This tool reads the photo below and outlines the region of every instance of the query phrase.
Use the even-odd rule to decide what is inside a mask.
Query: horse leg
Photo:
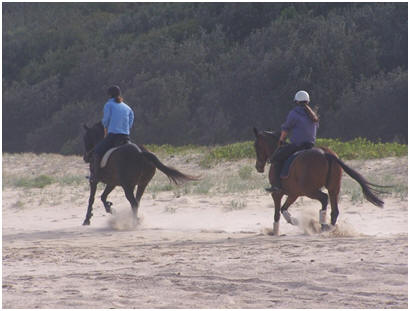
[[[114,185],[109,185],[107,184],[105,189],[101,196],[101,199],[104,205],[106,212],[112,214],[112,212],[111,205],[112,207],[112,202],[106,200],[108,196],[115,187]]]
[[[293,225],[297,225],[298,223],[297,219],[293,218],[288,211],[289,206],[294,203],[298,196],[294,195],[288,195],[287,199],[284,204],[281,208],[281,212],[288,223],[292,224]]]
[[[335,226],[339,214],[338,203],[339,192],[337,191],[329,191],[331,206],[331,225]]]
[[[327,194],[319,190],[317,192],[312,194],[308,195],[309,198],[318,200],[321,202],[322,206],[321,210],[319,212],[319,222],[321,226],[322,231],[328,230],[330,229],[328,224],[326,224],[326,217],[328,202],[329,199]]]
[[[132,186],[123,186],[123,187],[127,200],[130,202],[133,213],[134,219],[135,220],[137,219],[138,203],[138,202],[134,196],[134,187]]]
[[[139,204],[140,206],[140,201],[145,190],[148,184],[142,184],[138,185],[136,196],[137,206],[137,208],[135,212],[134,213],[136,217],[138,213]]]
[[[274,201],[275,212],[274,216],[273,233],[274,236],[278,236],[279,234],[279,224],[281,213],[280,215],[281,200],[283,196],[283,194],[281,193],[272,193],[271,195]]]
[[[90,225],[90,218],[93,216],[92,211],[92,206],[94,202],[96,190],[97,190],[97,182],[90,182],[90,192],[88,205],[86,217],[83,223],[83,225]]]
[[[328,178],[329,180],[327,187],[329,195],[331,207],[331,226],[335,226],[339,214],[338,203],[341,186],[342,173],[342,169],[340,166],[331,164],[330,178]]]

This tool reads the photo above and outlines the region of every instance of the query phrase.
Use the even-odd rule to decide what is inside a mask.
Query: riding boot
[[[91,170],[90,181],[91,183],[96,182],[98,182],[100,175],[99,177],[100,165],[101,159],[100,158],[97,154],[93,154],[92,158],[90,162],[90,172]]]
[[[274,168],[273,173],[273,182],[270,188],[266,188],[266,191],[271,192],[278,192],[282,191],[281,186],[281,180],[280,176],[281,172],[281,163],[276,161],[272,163],[272,164]]]

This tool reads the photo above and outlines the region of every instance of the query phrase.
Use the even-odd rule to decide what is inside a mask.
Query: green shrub
[[[240,168],[238,172],[239,177],[243,180],[247,180],[251,178],[253,169],[251,166],[244,166]]]
[[[408,153],[408,149],[407,145],[395,143],[374,143],[363,138],[357,138],[351,141],[343,142],[337,139],[325,139],[318,139],[316,145],[330,148],[332,150],[337,153],[340,158],[348,160],[355,159],[368,159],[381,158],[395,156],[406,156]],[[205,154],[202,163],[207,163],[208,167],[211,166],[211,163],[216,163],[223,160],[237,160],[245,158],[249,158],[254,159],[256,156],[253,144],[253,141],[248,141],[221,146],[217,146],[210,149],[209,153]]]
[[[211,149],[208,156],[214,160],[236,160],[246,158],[253,158],[255,155],[253,144],[253,142],[242,142],[230,144],[222,146],[217,146]]]
[[[86,179],[82,176],[76,175],[67,175],[60,178],[58,182],[62,185],[79,185],[84,184],[85,180]]]
[[[229,206],[225,206],[224,210],[228,212],[231,211],[236,211],[240,210],[245,209],[247,205],[246,201],[236,200],[232,200]]]
[[[17,180],[16,179],[15,185],[16,187],[31,188],[42,188],[55,182],[53,178],[49,176],[45,175],[39,175],[39,176],[32,178],[21,178]]]
[[[199,166],[204,169],[212,168],[215,164],[225,161],[233,161],[243,159],[255,159],[256,156],[252,140],[225,145],[218,145],[213,147],[189,145],[176,147],[169,145],[147,145],[147,148],[152,152],[162,155],[191,155],[195,154],[199,155]],[[343,142],[338,139],[334,139],[318,138],[316,145],[329,148],[335,152],[340,158],[345,160],[362,159],[371,159],[389,157],[400,157],[408,155],[408,149],[407,145],[396,143],[385,143],[379,142],[375,143],[363,138],[357,138],[351,141]],[[242,168],[238,173],[242,179],[246,179],[250,178],[250,172],[252,169],[246,168]]]
[[[219,145],[211,147],[190,145],[182,146],[160,145],[149,145],[145,146],[152,152],[168,155],[179,155],[198,154],[202,155],[199,165],[203,168],[210,168],[215,164],[222,161],[231,161],[243,159],[254,159],[256,156],[252,140],[224,145]],[[407,145],[396,143],[385,143],[379,142],[375,143],[360,137],[350,141],[343,142],[338,139],[331,139],[321,138],[317,139],[317,146],[327,147],[336,152],[341,159],[349,160],[356,159],[371,159],[389,157],[399,157],[408,155],[408,149]]]
[[[348,160],[355,159],[366,159],[381,158],[393,156],[403,156],[407,155],[408,151],[407,145],[400,144],[396,143],[380,143],[382,142],[374,143],[360,137],[350,141],[342,142],[337,139],[318,139],[316,146],[322,146],[327,147],[337,153],[340,158]]]
[[[171,155],[183,155],[190,154],[194,152],[198,152],[198,153],[205,149],[207,147],[200,146],[190,145],[192,144],[181,146],[173,146],[168,144],[160,145],[155,145],[152,144],[144,146],[150,151],[154,153],[164,154]]]
[[[192,190],[192,193],[197,194],[208,194],[213,186],[214,186],[213,182],[209,179],[204,179],[198,182],[195,182],[195,186]]]

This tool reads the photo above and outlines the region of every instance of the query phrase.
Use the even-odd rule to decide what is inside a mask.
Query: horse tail
[[[188,181],[192,181],[199,180],[199,177],[198,177],[187,175],[181,172],[174,168],[165,165],[152,153],[148,151],[143,150],[142,153],[143,156],[152,163],[162,172],[168,177],[171,182],[173,182],[178,185],[184,183]]]
[[[353,169],[347,165],[341,160],[333,154],[326,153],[326,156],[329,162],[329,170],[330,172],[332,161],[337,162],[349,176],[356,180],[360,185],[362,189],[365,198],[370,202],[375,205],[379,207],[383,207],[384,203],[381,199],[378,198],[374,192],[379,193],[386,193],[375,188],[384,187],[379,185],[368,182],[363,176]],[[329,178],[329,172],[328,175]]]

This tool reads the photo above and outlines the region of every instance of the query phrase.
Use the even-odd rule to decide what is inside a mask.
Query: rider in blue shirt
[[[134,117],[133,111],[128,105],[123,102],[118,103],[114,98],[110,98],[104,107],[104,115],[102,121],[103,125],[107,130],[108,134],[112,133],[113,134],[124,134],[129,135],[133,123]]]
[[[271,157],[272,168],[274,171],[274,181],[271,187],[265,190],[272,192],[281,191],[280,175],[283,163],[285,162],[288,157],[297,151],[305,149],[309,149],[314,146],[316,139],[316,133],[319,126],[319,119],[315,112],[309,107],[310,98],[308,93],[305,91],[298,91],[295,96],[294,102],[295,100],[296,107],[291,110],[288,115],[285,123],[281,127],[281,133],[278,147]],[[285,140],[290,132],[290,144],[285,144]]]
[[[104,112],[102,122],[104,129],[104,139],[96,145],[93,154],[93,158],[91,162],[91,181],[98,180],[100,164],[102,158],[106,151],[107,151],[111,148],[128,142],[131,128],[134,120],[134,114],[132,109],[128,105],[123,102],[123,98],[121,96],[121,89],[117,86],[111,86],[108,90],[109,99],[104,106]]]

